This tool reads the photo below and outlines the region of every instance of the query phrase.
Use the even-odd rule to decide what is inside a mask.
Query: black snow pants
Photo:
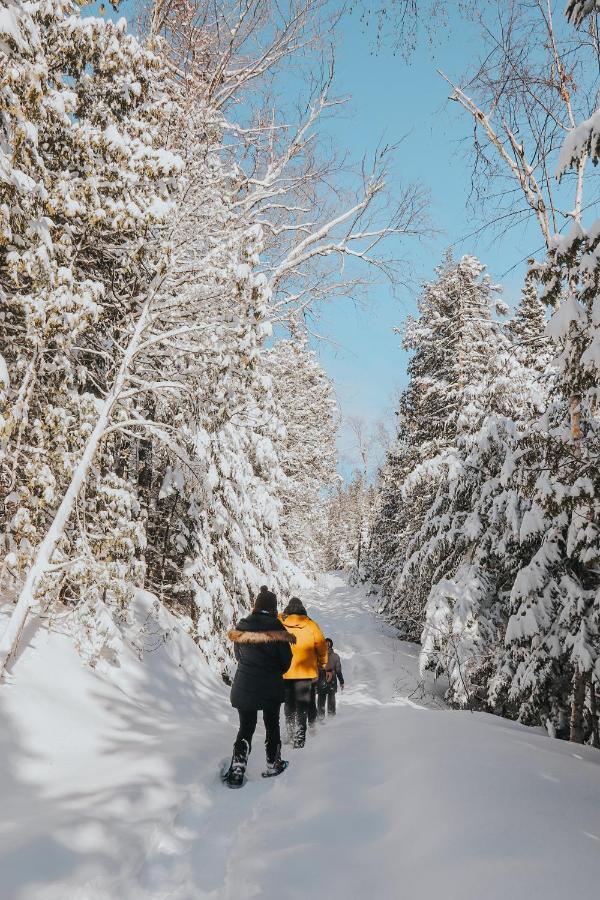
[[[335,688],[328,684],[323,688],[320,684],[317,691],[317,705],[318,715],[321,720],[325,717],[325,710],[327,705],[327,713],[332,716],[336,714],[336,692]]]
[[[281,742],[280,731],[280,703],[267,705],[263,710],[263,717],[266,733],[265,743],[267,763],[272,763],[276,761],[279,751]],[[247,741],[251,749],[252,739],[257,725],[258,715],[258,710],[250,710],[238,709],[240,725],[234,746],[234,753],[243,749],[242,741]]]
[[[306,735],[307,723],[313,724],[316,720],[315,685],[311,679],[286,679],[284,683],[285,697],[284,708],[288,737],[296,742],[304,743]]]

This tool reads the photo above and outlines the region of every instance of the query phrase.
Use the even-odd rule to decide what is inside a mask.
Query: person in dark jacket
[[[326,705],[328,715],[336,715],[336,701],[337,683],[339,682],[341,690],[344,690],[344,680],[341,665],[341,661],[339,655],[334,651],[332,639],[326,637],[326,642],[328,650],[328,659],[325,667],[319,670],[319,679],[317,685],[317,708],[319,719],[322,720],[325,718],[325,711]]]
[[[263,585],[256,599],[252,613],[238,623],[236,628],[228,633],[234,644],[234,651],[238,664],[231,691],[231,705],[239,711],[239,730],[234,744],[232,760],[224,779],[230,787],[241,787],[244,782],[244,777],[258,716],[258,710],[262,710],[266,733],[266,751],[267,767],[264,776],[279,775],[288,764],[281,759],[280,708],[284,698],[283,674],[288,670],[292,661],[291,645],[296,640],[285,628],[277,617],[277,597]]]

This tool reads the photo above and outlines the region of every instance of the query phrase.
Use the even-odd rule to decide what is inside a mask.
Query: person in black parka
[[[240,726],[233,749],[232,760],[224,781],[231,787],[242,787],[244,777],[258,716],[258,710],[262,710],[266,733],[266,750],[267,768],[264,775],[276,775],[283,771],[287,763],[281,760],[280,707],[284,697],[283,675],[291,665],[292,659],[291,645],[296,640],[285,628],[277,617],[277,596],[264,585],[258,595],[251,614],[240,621],[228,635],[234,644],[234,651],[238,664],[231,691],[231,705],[238,710]]]

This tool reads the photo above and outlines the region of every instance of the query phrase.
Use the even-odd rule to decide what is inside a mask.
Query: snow
[[[593,160],[597,158],[596,146],[600,129],[600,109],[596,109],[592,116],[569,131],[564,141],[560,152],[555,174],[559,180],[569,168],[576,166],[585,152],[589,152]]]
[[[53,249],[53,244],[50,232],[50,227],[53,225],[52,220],[45,216],[37,220],[31,219],[28,226],[29,232],[39,238],[51,253]]]
[[[161,500],[175,493],[183,491],[184,486],[184,476],[183,471],[179,468],[174,469],[170,466],[168,466],[160,489],[158,499]]]
[[[566,255],[577,241],[581,241],[584,238],[585,234],[578,221],[574,221],[568,233],[566,234],[555,234],[550,237],[549,242],[549,249],[554,250],[560,255]]]
[[[288,900],[325,893],[329,900],[363,898],[427,900],[528,900],[591,896],[600,876],[600,753],[547,738],[541,732],[483,714],[446,711],[433,684],[418,682],[418,647],[399,641],[394,630],[376,618],[363,588],[350,588],[337,575],[329,575],[305,601],[334,642],[342,660],[347,687],[339,699],[339,716],[320,727],[303,751],[288,751],[291,764],[284,776],[266,782],[259,777],[264,761],[260,727],[251,757],[248,785],[241,791],[226,791],[217,780],[218,762],[230,753],[235,718],[228,702],[228,690],[200,658],[182,623],[154,608],[150,594],[139,596],[136,627],[115,668],[103,663],[95,670],[83,667],[68,638],[68,616],[30,624],[25,647],[0,690],[1,733],[0,813],[2,900]]]
[[[19,49],[26,49],[27,46],[20,31],[16,10],[14,9],[0,9],[0,34],[11,37]]]
[[[565,13],[569,21],[578,26],[579,26],[585,17],[591,14],[595,11],[600,11],[600,3],[596,0],[570,0],[567,6]]]
[[[0,356],[0,391],[7,390],[10,386],[10,380],[7,363],[1,353]]]
[[[552,316],[546,327],[546,333],[557,341],[563,341],[568,337],[570,329],[572,323],[585,321],[585,309],[572,293],[566,299],[562,301]]]

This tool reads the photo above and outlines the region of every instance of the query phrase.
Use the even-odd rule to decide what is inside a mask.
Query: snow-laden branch
[[[600,13],[600,4],[599,0],[569,0],[565,13],[567,19],[577,27],[583,23],[584,19],[591,15]]]
[[[150,286],[112,386],[103,402],[96,422],[84,446],[62,499],[54,515],[52,522],[38,548],[7,624],[0,638],[0,680],[4,674],[6,666],[15,650],[29,613],[36,601],[36,592],[51,563],[53,555],[63,535],[77,499],[87,478],[98,448],[108,429],[111,416],[126,383],[134,357],[139,349],[154,299],[166,276],[166,272],[159,272]]]

